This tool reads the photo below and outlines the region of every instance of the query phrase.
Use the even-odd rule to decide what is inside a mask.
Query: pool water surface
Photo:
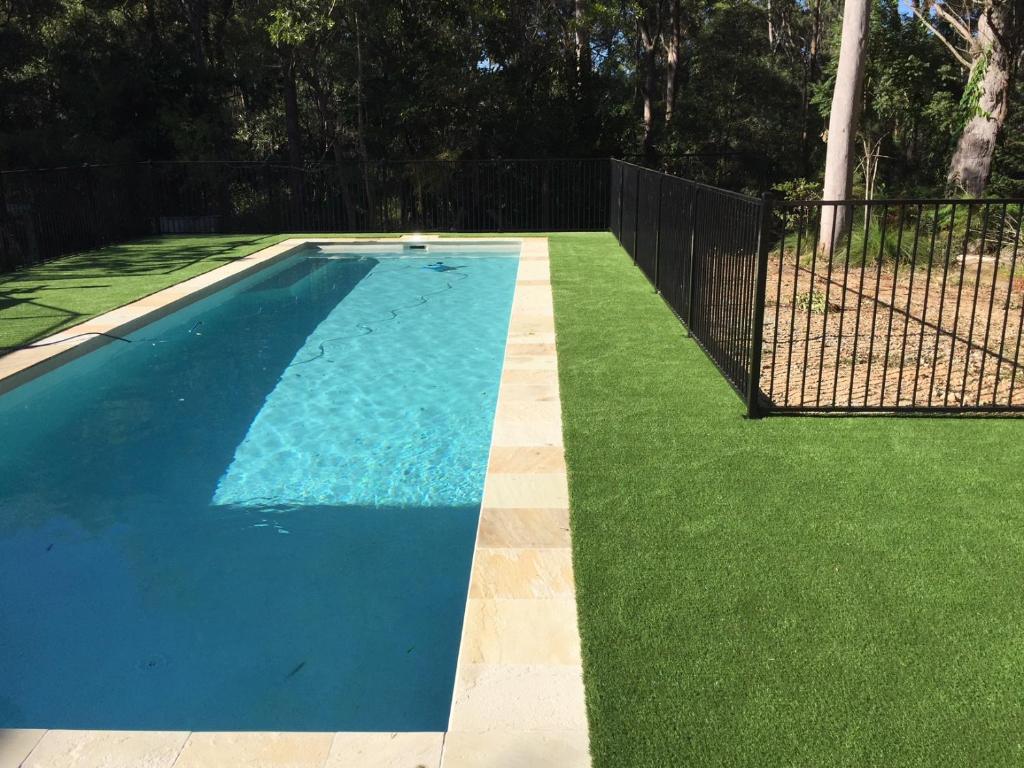
[[[14,390],[0,401],[0,727],[183,730],[436,731],[446,728],[473,548],[517,265],[517,248],[432,247],[425,253],[397,246],[357,249],[309,247],[238,283]]]

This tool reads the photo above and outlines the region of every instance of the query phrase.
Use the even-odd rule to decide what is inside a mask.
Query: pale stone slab
[[[586,768],[590,767],[588,734],[585,730],[569,730],[565,731],[536,731],[482,732],[454,731],[447,734],[441,768]]]
[[[506,370],[534,370],[557,371],[557,359],[549,355],[517,355],[517,356],[506,358],[505,365]]]
[[[506,356],[510,358],[514,358],[522,356],[543,355],[547,355],[554,358],[556,349],[554,343],[537,343],[509,343],[506,347]]]
[[[564,471],[543,474],[537,473],[498,473],[490,474],[486,477],[482,504],[494,508],[523,508],[527,507],[544,508],[567,508],[569,503],[566,475]]]
[[[562,447],[551,446],[517,447],[495,446],[491,449],[488,473],[539,473],[566,472],[566,467]]]
[[[466,613],[466,643],[462,650],[466,664],[482,664],[581,665],[581,660],[575,600],[569,599],[469,599]]]
[[[277,768],[285,766],[289,768],[322,768],[330,752],[334,737],[334,733],[219,732],[192,733],[184,747],[174,768]]]
[[[507,598],[511,599],[544,598],[573,598],[575,593],[572,565],[571,549],[562,548],[509,549],[478,549],[470,584],[470,598]]]
[[[512,313],[516,314],[520,313],[525,314],[553,317],[553,307],[550,286],[541,286],[529,285],[527,286],[517,286],[513,300]]]
[[[445,734],[440,732],[422,733],[335,733],[332,746],[324,768],[434,768],[439,765]]]
[[[512,447],[563,446],[562,432],[560,423],[547,420],[536,420],[524,421],[512,419],[503,419],[495,423],[492,435],[493,446]]]
[[[514,331],[509,333],[508,340],[511,343],[555,343],[556,337],[554,331]]]
[[[29,755],[46,733],[46,729],[0,729],[0,768],[18,768]]]
[[[42,738],[23,764],[24,768],[63,768],[70,766],[77,768],[169,768],[173,765],[188,737],[188,732],[63,730],[49,730]]]
[[[482,548],[554,548],[571,546],[569,509],[497,509],[485,507],[481,510],[477,547]]]
[[[506,382],[502,387],[499,394],[498,405],[499,409],[503,407],[506,402],[538,402],[559,402],[559,390],[557,384],[553,383],[535,384],[515,384]]]
[[[585,730],[587,726],[581,668],[572,666],[465,664],[459,668],[450,731],[544,731]]]
[[[517,281],[546,280],[550,280],[550,273],[549,262],[546,260],[532,260],[532,259],[520,263],[517,275]]]
[[[501,378],[501,385],[512,384],[547,384],[557,388],[559,383],[558,378],[557,369],[544,370],[514,369],[506,367]]]

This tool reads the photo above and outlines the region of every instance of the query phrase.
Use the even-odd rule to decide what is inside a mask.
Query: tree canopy
[[[837,0],[392,0],[20,0],[0,5],[0,168],[155,159],[269,159],[296,164],[385,159],[587,156],[633,157],[688,175],[750,190],[776,184],[807,190],[821,181],[842,10]],[[1020,23],[1013,0],[873,1],[870,43],[858,137],[854,195],[942,190],[965,176],[950,163],[978,148],[971,131],[993,141],[990,186],[1004,194],[1024,192],[1016,137]],[[994,79],[992,61],[1004,70]]]

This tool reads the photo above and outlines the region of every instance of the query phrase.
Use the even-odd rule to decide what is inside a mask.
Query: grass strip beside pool
[[[242,235],[217,236],[166,236],[143,239],[57,259],[0,276],[0,350],[27,344],[205,272],[280,241],[284,236]]]
[[[1014,420],[919,418],[776,418],[747,422],[740,401],[610,235],[552,235],[551,254],[578,593],[593,754],[597,768],[628,766],[713,766],[1020,765],[1024,758],[1024,473],[1024,422]]]

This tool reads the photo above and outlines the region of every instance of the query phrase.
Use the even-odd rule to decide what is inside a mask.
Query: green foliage
[[[864,145],[877,146],[879,177],[876,181],[875,198],[884,189],[891,196],[941,192],[944,186],[947,164],[960,128],[955,105],[959,101],[962,88],[959,71],[944,48],[913,16],[901,13],[898,0],[882,0],[873,4],[858,142],[858,155],[863,161]],[[815,89],[814,103],[825,117],[830,109],[837,61],[834,56],[829,62],[825,77]],[[855,180],[855,196],[865,196],[863,168],[860,164]],[[838,52],[839,22],[833,28],[833,50]]]
[[[861,220],[855,221],[849,236],[850,265],[868,266],[877,264],[879,260],[887,264],[892,264],[898,261],[904,264],[914,255],[914,244],[915,228],[911,222],[903,221],[902,232],[897,216],[891,214],[882,222],[877,215],[873,215],[866,224]]]
[[[198,0],[31,0],[6,5],[0,37],[0,167],[34,167],[92,161],[192,158],[285,159],[295,151],[303,162],[366,159],[612,155],[660,162],[666,168],[706,182],[757,193],[779,182],[820,179],[824,156],[823,134],[834,82],[841,4],[798,0],[715,2],[696,0],[565,1],[431,0],[383,3],[364,0],[256,0],[247,4]],[[860,138],[879,151],[877,185],[892,194],[938,191],[944,185],[946,165],[965,115],[976,113],[980,66],[967,84],[939,41],[894,0],[874,3]],[[680,34],[672,121],[668,121],[668,47],[676,7]],[[1001,144],[994,185],[1014,189],[1016,142]],[[286,130],[285,86],[294,79],[298,127]],[[652,146],[644,150],[644,93],[650,91]],[[648,27],[654,43],[650,61],[644,55],[640,29]]]
[[[796,297],[795,301],[795,305],[798,310],[802,312],[808,312],[811,314],[819,314],[824,313],[827,305],[825,292],[815,291],[800,292]]]
[[[959,124],[961,128],[975,117],[991,118],[991,114],[980,107],[980,98],[982,94],[982,85],[991,60],[991,48],[986,47],[982,52],[971,71],[968,81],[964,88],[958,107]]]

